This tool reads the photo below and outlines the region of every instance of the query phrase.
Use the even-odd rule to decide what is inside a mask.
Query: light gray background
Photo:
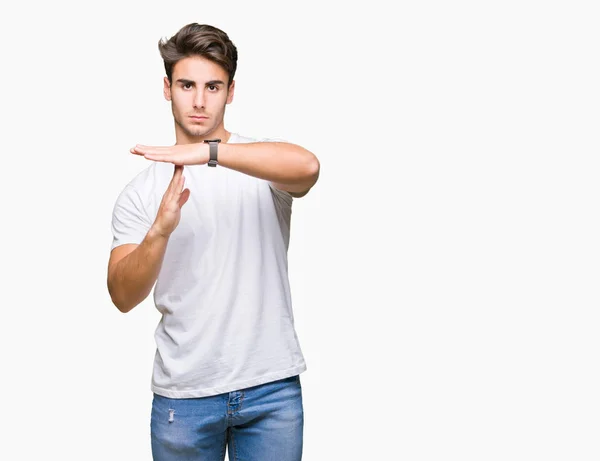
[[[148,163],[127,153],[135,143],[167,145],[175,142],[169,104],[162,99],[163,70],[156,43],[189,22],[206,22],[225,29],[240,50],[236,97],[226,114],[227,127],[242,134],[285,138],[317,153],[323,167],[320,181],[306,198],[295,201],[289,257],[296,326],[309,369],[302,377],[306,410],[305,460],[545,460],[599,460],[600,452],[599,296],[600,254],[598,123],[600,118],[599,17],[594,1],[402,2],[336,2],[101,2],[95,4],[39,1],[2,6],[0,26],[2,41],[2,122],[0,183],[2,202],[2,334],[0,340],[2,427],[1,460],[149,460],[150,377],[158,316],[149,299],[125,316],[112,306],[105,285],[112,205],[123,186]]]

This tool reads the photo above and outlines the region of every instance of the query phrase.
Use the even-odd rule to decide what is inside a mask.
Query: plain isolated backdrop
[[[150,379],[158,314],[149,299],[124,316],[111,303],[106,287],[112,207],[119,191],[148,162],[127,152],[135,144],[174,144],[173,118],[162,96],[163,69],[156,43],[190,22],[209,23],[225,29],[239,49],[236,96],[226,113],[226,127],[245,135],[285,138],[317,153],[323,174],[311,194],[294,202],[289,262],[297,330],[309,369],[302,375],[305,403],[305,460],[509,461],[600,460],[599,286],[600,252],[598,125],[600,121],[599,16],[595,1],[521,1],[301,2],[58,2],[3,3],[0,19],[2,42],[2,120],[0,184],[2,201],[2,315],[1,356],[2,436],[0,460],[149,460]]]

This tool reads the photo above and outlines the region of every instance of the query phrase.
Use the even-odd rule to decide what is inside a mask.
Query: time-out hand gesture
[[[183,166],[175,166],[173,176],[165,193],[161,201],[153,227],[160,234],[167,237],[173,232],[179,223],[181,214],[181,207],[189,200],[190,193],[190,189],[183,189],[185,182],[185,178],[183,175]]]
[[[159,162],[168,162],[177,165],[200,165],[208,163],[209,159],[209,145],[205,143],[193,143],[191,144],[186,144],[163,147],[153,146],[137,145],[129,150],[133,154],[143,156],[147,159]]]

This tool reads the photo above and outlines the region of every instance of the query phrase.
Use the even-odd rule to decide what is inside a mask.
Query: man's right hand
[[[174,174],[162,199],[156,217],[151,229],[168,239],[179,223],[181,214],[181,209],[190,197],[190,189],[183,189],[185,181],[183,174],[183,165],[176,165],[174,168]]]

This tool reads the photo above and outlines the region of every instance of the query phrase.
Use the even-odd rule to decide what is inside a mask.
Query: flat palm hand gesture
[[[170,146],[147,146],[139,144],[129,150],[131,153],[136,155],[143,156],[147,159],[159,162],[173,163],[175,165],[202,165],[208,163],[209,159],[209,146],[205,143],[194,143],[190,144],[185,144]]]

